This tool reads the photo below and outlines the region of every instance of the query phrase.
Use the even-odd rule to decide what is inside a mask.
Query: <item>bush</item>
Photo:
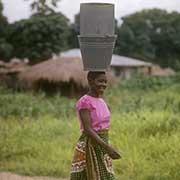
[[[160,88],[167,87],[173,85],[175,83],[180,83],[180,75],[178,72],[177,75],[169,77],[164,77],[152,76],[140,77],[136,76],[130,80],[125,80],[118,86],[121,88],[129,89],[140,90],[158,90]]]
[[[11,118],[9,117],[13,117],[20,118],[18,119],[22,120],[25,118],[33,119],[37,119],[41,117],[46,115],[50,115],[55,118],[59,118],[60,117],[65,119],[69,117],[73,116],[74,108],[75,106],[74,101],[69,102],[68,98],[60,97],[57,95],[51,98],[46,96],[42,93],[38,95],[34,95],[31,93],[26,94],[17,92],[13,93],[5,93],[6,90],[1,89],[0,104],[0,117],[4,119]]]

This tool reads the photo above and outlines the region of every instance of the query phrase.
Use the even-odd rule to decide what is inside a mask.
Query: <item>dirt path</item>
[[[0,172],[0,180],[68,180],[66,179],[58,178],[44,177],[36,177],[22,176],[7,172]]]

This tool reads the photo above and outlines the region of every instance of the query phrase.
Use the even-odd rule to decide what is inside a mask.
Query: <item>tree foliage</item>
[[[153,62],[159,64],[164,67],[171,67],[177,70],[180,69],[180,14],[176,12],[170,13],[163,10],[155,9],[150,10],[146,10],[127,16],[123,18],[123,24],[119,27],[117,32],[118,34],[118,38],[116,46],[115,52],[122,55],[130,56],[143,59],[144,60]]]
[[[59,53],[59,52],[67,47],[67,38],[69,34],[69,31],[68,20],[65,16],[60,13],[52,13],[54,14],[43,16],[45,15],[39,15],[33,16],[29,19],[25,20],[23,20],[13,23],[11,29],[10,42],[13,44],[14,48],[14,52],[13,56],[15,56],[19,58],[28,58],[31,60],[32,64],[44,60],[46,60],[51,57],[53,53]]]
[[[12,48],[11,44],[9,44],[7,40],[8,30],[8,23],[7,19],[3,14],[3,5],[1,0],[0,1],[0,59],[6,59],[10,57],[11,56]]]
[[[74,24],[73,22],[70,26],[70,34],[68,38],[69,49],[70,48],[79,48],[79,44],[77,36],[80,34],[80,13],[79,13],[75,15],[74,18]]]
[[[3,14],[3,5],[1,0],[0,1],[0,34],[6,33],[5,32],[5,31],[4,27],[7,26],[8,22],[7,23],[7,19]]]
[[[55,13],[54,8],[58,7],[57,6],[57,3],[61,0],[33,0],[31,4],[31,10],[35,12],[35,14],[48,15],[52,13]],[[24,1],[28,1],[30,0],[26,0]]]

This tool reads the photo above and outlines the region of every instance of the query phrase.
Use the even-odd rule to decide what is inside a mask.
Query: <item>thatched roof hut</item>
[[[31,67],[25,71],[20,74],[19,77],[22,80],[28,82],[33,85],[33,87],[42,89],[46,90],[48,89],[52,92],[56,91],[60,91],[63,95],[72,96],[76,94],[80,94],[77,92],[87,89],[88,85],[86,77],[87,76],[87,72],[83,71],[83,66],[81,58],[77,58],[56,57],[58,58],[48,60],[35,65]],[[108,77],[110,84],[111,84],[116,81],[116,78],[110,73],[108,73]]]
[[[0,60],[0,67],[4,67],[5,63],[4,61]]]
[[[19,78],[30,82],[33,82],[41,80],[47,80],[50,82],[68,82],[71,80],[75,81],[76,82],[83,87],[86,86],[86,82],[84,80],[86,75],[85,73],[81,71],[82,67],[82,65],[79,60],[80,59],[74,58],[63,58],[59,59],[51,59],[40,63],[33,66],[26,71],[20,74]]]
[[[0,74],[8,74],[17,73],[17,74],[24,71],[27,67],[28,68],[27,62],[26,64],[23,60],[22,62],[20,59],[13,58],[15,59],[13,59],[9,62],[0,61]]]
[[[13,59],[9,62],[0,61],[0,86],[6,86],[13,89],[17,90],[19,87],[20,86],[18,78],[17,79],[18,74],[26,70],[27,67],[28,69],[28,67],[27,63],[24,62],[18,59],[14,59],[16,58]]]

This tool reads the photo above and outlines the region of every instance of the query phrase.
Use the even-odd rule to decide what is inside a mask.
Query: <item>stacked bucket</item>
[[[105,3],[82,3],[80,7],[80,35],[78,36],[84,68],[85,71],[104,71],[108,70],[110,65],[114,46],[115,45],[115,41],[117,36],[114,33],[114,6],[113,4]]]

